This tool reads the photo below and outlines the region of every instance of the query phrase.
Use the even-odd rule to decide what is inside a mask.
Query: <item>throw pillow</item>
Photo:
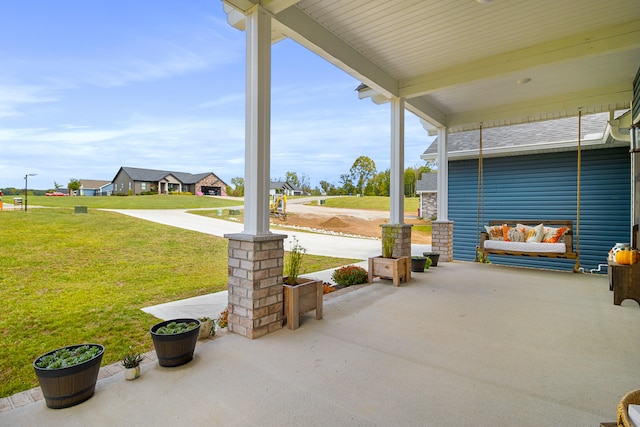
[[[558,243],[560,240],[566,233],[569,230],[568,227],[553,228],[549,227],[544,227],[544,235],[542,241],[544,243]]]
[[[517,227],[513,227],[515,228],[510,228],[508,232],[508,237],[509,241],[514,242],[523,242],[525,241],[524,236],[524,229],[519,228]]]
[[[485,226],[485,229],[489,236],[490,241],[491,240],[497,240],[502,241],[504,240],[503,235],[503,230],[502,226]]]
[[[540,243],[544,236],[544,227],[542,223],[534,227],[522,225],[521,223],[516,226],[524,229],[524,241],[528,243]]]

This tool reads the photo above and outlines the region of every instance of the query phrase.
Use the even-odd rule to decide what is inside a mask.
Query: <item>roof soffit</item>
[[[372,89],[372,100],[378,103],[398,95],[406,99],[406,108],[434,127],[448,126],[450,133],[476,129],[482,124],[486,128],[574,116],[580,111],[590,113],[628,108],[631,97],[631,83],[639,65],[637,59],[640,55],[640,4],[635,0],[567,0],[560,3],[553,0],[540,0],[536,2],[496,0],[485,6],[469,1],[402,0],[395,3],[384,0],[272,0],[222,0],[227,4],[245,12],[259,4],[274,15],[272,29],[279,34],[289,37],[360,80]],[[515,80],[529,76],[533,83],[515,86]]]

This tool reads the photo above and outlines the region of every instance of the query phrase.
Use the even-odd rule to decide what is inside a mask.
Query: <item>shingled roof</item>
[[[128,167],[124,167],[120,168],[134,181],[151,182],[156,182],[161,180],[170,175],[174,176],[177,179],[184,184],[195,184],[207,176],[214,173],[211,172],[195,174],[181,172],[158,170],[138,168]]]
[[[425,192],[433,192],[437,191],[437,172],[430,172],[428,173],[424,173],[421,175],[421,179],[417,181],[416,186],[416,193]]]
[[[528,151],[534,152],[555,151],[574,149],[578,134],[578,118],[574,117],[509,126],[484,129],[482,133],[483,151],[483,156],[516,154]],[[472,158],[478,156],[479,141],[480,135],[478,130],[450,134],[447,139],[448,155],[452,158]],[[599,113],[581,117],[581,141],[605,143],[608,118],[608,113]],[[420,157],[425,160],[434,160],[437,155],[437,138]]]

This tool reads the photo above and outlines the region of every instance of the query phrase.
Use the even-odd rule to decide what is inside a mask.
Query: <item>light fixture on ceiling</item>
[[[517,84],[521,85],[529,83],[531,80],[531,78],[525,77],[526,78],[522,78],[516,81]]]
[[[494,0],[476,0],[477,3],[482,4],[487,4],[493,1]]]

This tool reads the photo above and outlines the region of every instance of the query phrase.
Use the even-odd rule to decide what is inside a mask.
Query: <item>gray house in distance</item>
[[[182,172],[168,171],[127,167],[121,167],[113,180],[113,194],[136,194],[147,193],[168,194],[174,192],[189,192],[194,194],[213,195],[226,195],[226,184],[221,179],[211,172],[196,174]]]
[[[79,195],[84,196],[106,196],[111,195],[113,185],[111,181],[82,179],[80,181],[81,187],[80,185]]]
[[[418,216],[427,219],[435,219],[437,215],[437,173],[435,172],[423,173],[420,180],[417,181],[416,186],[416,193],[420,196]]]
[[[290,183],[281,181],[270,181],[270,190],[269,194],[272,196],[276,194],[283,194],[289,196],[299,196],[303,195],[302,190],[296,186]]]

